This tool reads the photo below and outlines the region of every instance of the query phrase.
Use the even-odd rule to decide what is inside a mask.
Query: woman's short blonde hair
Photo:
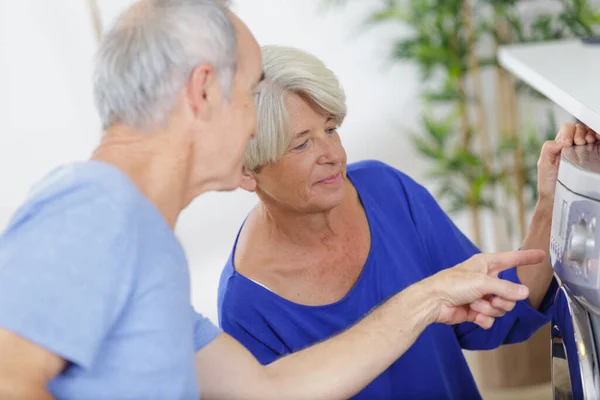
[[[262,50],[263,69],[265,74],[265,79],[259,86],[255,95],[257,110],[257,135],[249,144],[244,157],[244,164],[247,169],[254,170],[266,164],[274,162],[282,157],[290,142],[292,133],[290,127],[288,114],[285,108],[284,100],[287,94],[293,93],[298,95],[308,102],[325,116],[333,118],[339,127],[346,116],[345,94],[335,74],[325,66],[323,62],[311,54],[295,48],[279,46],[264,46]]]

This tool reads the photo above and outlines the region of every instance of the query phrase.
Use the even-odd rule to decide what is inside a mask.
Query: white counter
[[[600,132],[600,45],[585,44],[578,40],[570,40],[541,43],[510,45],[501,47],[498,54],[500,64],[520,79],[538,91],[597,132]]]

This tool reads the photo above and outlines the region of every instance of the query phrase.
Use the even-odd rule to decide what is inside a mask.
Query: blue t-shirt
[[[459,231],[427,191],[404,174],[380,162],[366,161],[347,166],[347,174],[357,191],[366,212],[371,234],[371,248],[362,272],[354,287],[340,300],[332,304],[319,306],[300,305],[283,298],[236,272],[232,254],[222,273],[219,292],[219,315],[221,327],[243,344],[265,365],[280,357],[326,339],[352,326],[376,306],[408,286],[444,269],[464,261],[478,252],[477,248]],[[454,326],[434,324],[426,328],[410,349],[354,398],[358,399],[476,399],[480,396],[461,349],[492,349],[503,344],[524,341],[550,320],[548,316],[531,308],[526,301],[520,301],[512,311],[496,321],[492,328],[486,331],[469,322]],[[518,282],[515,268],[502,273],[503,279]],[[546,312],[553,298],[548,294],[540,311]],[[556,290],[554,284],[549,293]]]
[[[59,168],[40,183],[23,206],[17,211],[4,234],[0,238],[0,327],[7,329],[67,360],[67,368],[48,384],[51,394],[60,399],[92,400],[97,399],[199,399],[194,352],[210,342],[219,332],[215,326],[194,312],[191,306],[189,273],[184,252],[173,232],[159,212],[120,170],[103,162],[89,161]]]

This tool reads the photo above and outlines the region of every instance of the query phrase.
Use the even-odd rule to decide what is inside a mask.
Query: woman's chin
[[[319,198],[314,201],[315,207],[319,209],[320,211],[325,212],[330,210],[338,206],[343,202],[345,195],[344,191],[341,190],[337,193],[330,193],[326,195],[320,195]]]

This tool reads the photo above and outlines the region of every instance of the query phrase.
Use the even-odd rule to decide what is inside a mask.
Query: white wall
[[[85,157],[99,137],[98,122],[92,103],[90,71],[90,60],[95,46],[84,1],[75,2],[68,0],[50,2],[29,0],[16,1],[0,0],[0,118],[2,129],[0,135],[0,226],[4,225],[13,209],[22,199],[29,186],[51,167],[66,160]]]
[[[85,0],[22,0],[16,1],[0,0],[0,120],[4,126],[0,138],[0,225],[4,225],[30,186],[53,166],[75,159],[85,159],[99,139],[99,125],[92,102],[90,81],[92,56],[95,44]],[[324,10],[319,0],[236,0],[234,9],[255,33],[260,44],[285,44],[303,48],[322,58],[339,76],[347,92],[349,113],[341,133],[350,161],[371,158],[383,160],[419,179],[424,165],[415,155],[407,138],[406,132],[418,130],[417,71],[409,65],[387,64],[385,59],[391,34],[399,35],[406,34],[395,27],[382,27],[360,34],[357,29],[369,9],[369,2],[353,2],[344,9]],[[229,254],[232,242],[242,220],[256,200],[252,195],[238,191],[231,193],[210,193],[196,200],[182,215],[177,231],[186,249],[191,267],[194,305],[211,319],[216,320],[216,291],[220,271]],[[112,20],[130,1],[117,0],[98,0],[104,21]]]

